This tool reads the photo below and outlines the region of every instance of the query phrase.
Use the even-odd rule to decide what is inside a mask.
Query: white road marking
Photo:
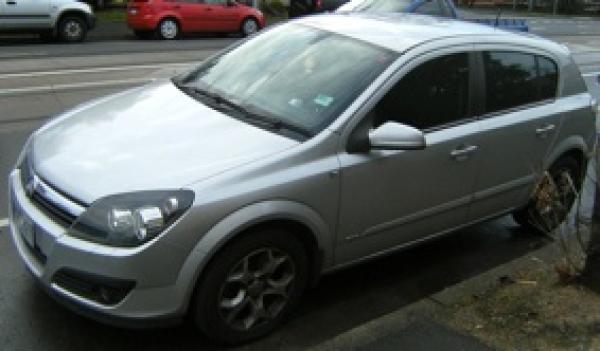
[[[98,67],[78,69],[57,70],[51,71],[26,72],[22,73],[10,73],[0,74],[0,79],[7,79],[22,78],[44,76],[64,75],[108,72],[125,71],[149,69],[160,69],[190,66],[195,62],[183,62],[181,63],[161,63],[149,65],[134,65],[111,67]]]
[[[157,79],[155,78],[131,78],[133,79],[112,80],[108,80],[92,82],[85,82],[70,84],[60,84],[19,88],[0,89],[0,96],[27,94],[44,93],[60,91],[65,91],[89,88],[108,87],[149,83]]]
[[[0,219],[0,228],[2,228],[8,226],[8,219],[6,218],[2,218],[4,219]]]

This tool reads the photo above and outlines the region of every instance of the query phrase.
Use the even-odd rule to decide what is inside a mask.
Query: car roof
[[[429,41],[454,37],[471,38],[470,42],[482,42],[478,39],[493,37],[508,43],[522,43],[557,53],[568,54],[566,47],[549,40],[529,34],[508,31],[490,26],[452,19],[412,14],[398,13],[350,13],[335,13],[304,17],[297,21],[304,24],[364,41],[399,52],[403,52],[415,46]]]

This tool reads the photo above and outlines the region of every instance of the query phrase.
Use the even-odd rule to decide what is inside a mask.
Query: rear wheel
[[[178,23],[176,19],[171,18],[167,18],[162,20],[159,24],[157,28],[157,36],[161,39],[165,40],[169,40],[176,39],[180,34],[180,28]]]
[[[257,32],[260,28],[258,23],[255,19],[251,18],[248,18],[243,21],[241,28],[241,31],[244,36],[249,36]]]
[[[70,16],[64,18],[60,20],[58,27],[58,35],[61,40],[65,42],[80,42],[84,40],[87,34],[87,27],[85,22],[82,18],[74,16]]]
[[[564,156],[556,162],[551,167],[548,172],[548,176],[543,177],[536,189],[534,195],[526,207],[513,213],[513,217],[516,222],[525,228],[536,231],[550,233],[560,225],[567,217],[580,191],[584,176],[584,171],[577,159],[572,156]]]
[[[298,302],[307,284],[308,269],[307,257],[303,245],[295,237],[284,231],[274,228],[252,232],[233,242],[215,256],[214,261],[208,266],[202,279],[198,284],[193,315],[197,325],[208,337],[224,343],[234,344],[257,338],[270,332],[278,326],[289,312]]]

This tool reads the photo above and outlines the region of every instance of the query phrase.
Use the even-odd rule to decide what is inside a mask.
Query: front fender
[[[322,217],[314,210],[303,204],[286,200],[273,200],[251,204],[242,208],[227,216],[210,229],[195,246],[187,258],[179,275],[177,285],[186,287],[183,292],[185,304],[184,309],[188,306],[197,280],[208,263],[223,246],[245,230],[255,225],[273,220],[290,220],[298,222],[308,227],[313,234],[319,250],[323,256],[322,266],[327,267],[333,264],[333,236]]]

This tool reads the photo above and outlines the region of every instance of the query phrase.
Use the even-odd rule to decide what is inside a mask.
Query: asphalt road
[[[281,349],[304,349],[454,284],[516,258],[547,243],[543,237],[525,233],[507,217],[470,228],[430,244],[340,272],[324,278],[320,285],[310,293],[292,320],[271,336],[244,347],[248,350]],[[25,45],[0,48],[0,184],[6,184],[6,177],[26,137],[49,117],[86,100],[174,74],[205,58],[216,50],[211,40],[192,40],[174,43],[149,42],[145,52],[126,50],[109,53],[119,43],[94,43],[81,45],[79,54],[73,45],[63,51],[60,45]],[[6,213],[6,203],[0,200],[0,345],[2,350],[128,350],[133,349],[156,350],[219,349],[200,337],[189,324],[170,329],[141,332],[134,332],[105,326],[82,318],[62,308],[38,289],[18,258],[2,223]],[[600,66],[600,51],[596,44],[596,38],[562,37],[576,52],[583,71],[590,73]],[[5,187],[0,187],[0,199],[7,198]],[[41,55],[26,55],[27,50],[37,50]],[[157,49],[153,45],[164,45],[168,47]],[[185,46],[174,50],[170,45]]]

